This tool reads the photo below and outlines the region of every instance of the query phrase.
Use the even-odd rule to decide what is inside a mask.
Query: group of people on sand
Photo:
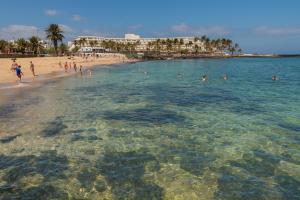
[[[11,66],[11,71],[16,73],[16,75],[21,83],[22,79],[23,75],[24,77],[24,73],[23,73],[21,68],[23,67],[17,63],[15,58],[14,60],[13,58],[13,62]],[[31,72],[32,72],[33,77],[34,79],[36,75],[37,76],[35,73],[35,67],[32,61],[30,61],[29,67]]]
[[[71,62],[67,63],[69,62],[65,62],[64,66],[64,70],[66,73],[73,69],[76,74],[79,71],[81,76],[82,76],[86,73],[91,76],[92,76],[92,71],[90,69],[86,70],[85,70],[81,64],[79,67],[79,69],[78,68],[76,62],[71,63],[73,62]],[[61,62],[59,62],[59,65],[62,69],[62,65]]]

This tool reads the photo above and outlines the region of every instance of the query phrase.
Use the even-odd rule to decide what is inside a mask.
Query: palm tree
[[[29,44],[24,38],[20,38],[16,41],[17,47],[17,51],[22,53],[23,54],[24,54],[29,45]]]
[[[63,32],[59,26],[58,24],[50,24],[46,30],[46,35],[47,39],[51,40],[53,43],[56,55],[58,55],[58,50],[57,52],[58,45],[58,41],[59,41],[63,42],[62,41],[64,37],[62,33],[63,33]]]
[[[183,44],[184,46],[184,40],[181,38],[179,41],[179,52],[181,52],[181,48]]]
[[[159,39],[158,38],[155,42],[155,48],[157,56],[159,53],[160,55],[161,47],[161,40]]]
[[[170,50],[171,52],[173,48],[173,44],[172,40],[171,40],[168,38],[167,37],[166,44],[166,48],[169,54],[170,52]]]
[[[65,54],[68,50],[68,48],[66,44],[62,43],[61,43],[59,47],[60,52],[61,54]]]
[[[84,46],[86,43],[86,38],[81,38],[80,37],[79,42],[80,47]]]
[[[5,40],[0,40],[0,52],[4,52],[6,49],[8,45],[8,42]]]
[[[191,41],[189,41],[187,45],[189,51],[189,48],[193,46],[193,42]]]
[[[12,42],[8,42],[6,48],[7,53],[13,53],[16,49],[16,45]]]
[[[97,41],[93,40],[91,40],[90,42],[89,40],[89,44],[91,47],[95,47],[97,45]]]
[[[40,45],[39,43],[40,39],[38,37],[34,36],[33,36],[29,38],[29,43],[31,50],[34,52],[35,56],[38,52]]]
[[[195,44],[194,47],[194,52],[197,56],[199,52],[199,48],[198,44]]]

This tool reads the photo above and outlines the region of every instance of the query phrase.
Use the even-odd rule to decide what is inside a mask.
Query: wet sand
[[[23,78],[23,82],[28,83],[32,82],[34,78],[30,69],[30,61],[34,62],[35,68],[35,73],[37,76],[34,80],[44,79],[45,76],[64,73],[64,66],[65,62],[72,63],[72,68],[69,72],[74,72],[73,67],[73,62],[76,62],[77,67],[78,71],[81,64],[84,68],[99,65],[115,64],[119,63],[128,62],[130,61],[124,55],[118,54],[113,55],[106,55],[102,57],[96,58],[91,58],[85,59],[81,57],[71,57],[73,58],[65,57],[47,57],[25,58],[17,58],[16,63],[22,66],[22,71],[24,74]],[[0,58],[0,85],[6,87],[18,84],[18,80],[14,71],[12,72],[10,69],[13,62],[10,58]],[[61,61],[62,67],[58,66]]]

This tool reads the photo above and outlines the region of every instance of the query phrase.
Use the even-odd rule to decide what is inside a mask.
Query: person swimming
[[[208,80],[208,76],[207,75],[203,75],[202,77],[202,81],[207,81]]]
[[[280,79],[275,75],[273,75],[272,78],[273,81],[276,81]]]
[[[228,78],[227,74],[224,74],[222,78],[224,79],[222,80],[228,80]]]

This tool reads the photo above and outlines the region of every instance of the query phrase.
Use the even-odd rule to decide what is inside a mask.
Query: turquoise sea
[[[224,199],[228,200],[241,199],[289,199],[300,199],[300,58],[234,58],[232,59],[210,59],[188,60],[154,61],[94,68],[92,77],[76,75],[54,80],[44,81],[42,85],[20,88],[14,91],[0,90],[0,199],[175,199]],[[204,82],[199,78],[206,73],[209,81]],[[219,78],[225,73],[229,76],[227,82]],[[277,82],[270,79],[274,74],[280,78]]]

